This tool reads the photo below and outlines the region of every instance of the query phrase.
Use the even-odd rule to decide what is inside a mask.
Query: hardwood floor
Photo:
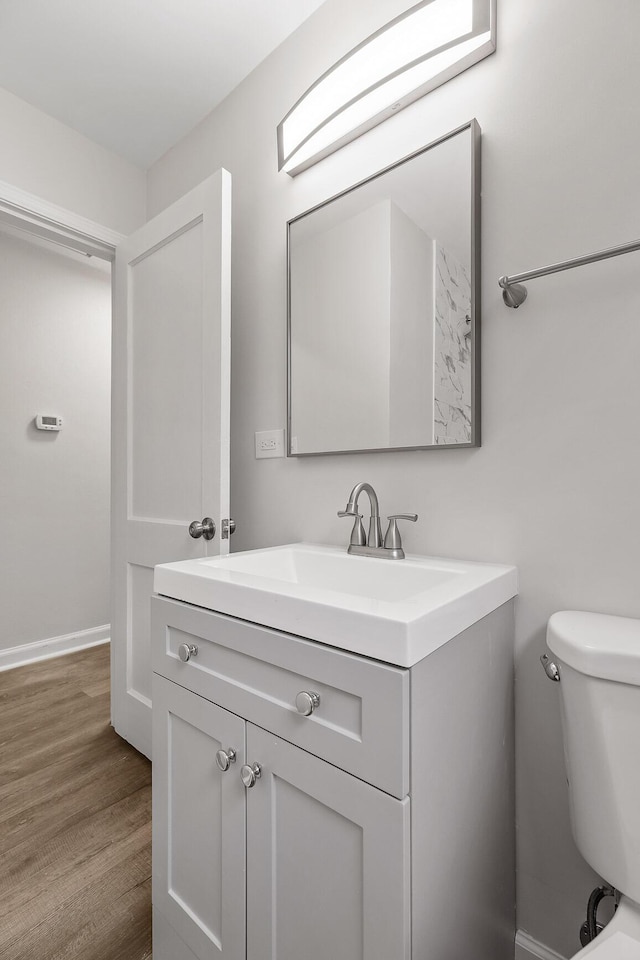
[[[0,957],[4,960],[149,960],[151,956],[151,764],[113,731],[109,721],[109,646],[103,646],[0,673]]]

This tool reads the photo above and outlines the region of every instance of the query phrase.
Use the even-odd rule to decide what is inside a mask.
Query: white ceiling
[[[147,168],[205,116],[325,0],[0,0],[0,86],[139,166]]]

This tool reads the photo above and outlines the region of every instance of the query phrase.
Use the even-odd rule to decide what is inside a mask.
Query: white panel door
[[[112,429],[112,722],[117,732],[147,756],[151,756],[151,674],[149,605],[155,564],[228,551],[228,539],[221,539],[221,521],[229,516],[230,259],[231,213],[231,176],[221,169],[120,244],[116,251],[113,338]],[[213,540],[189,536],[189,523],[211,517],[217,528]]]
[[[199,960],[245,960],[245,791],[238,772],[245,758],[245,722],[237,716],[161,677],[154,675],[153,750],[153,911],[162,915]],[[230,756],[230,750],[235,750],[235,759],[223,773],[216,762],[216,753],[221,750]],[[154,941],[154,957],[163,958],[167,953],[163,943]]]
[[[247,792],[247,960],[410,960],[410,800],[399,800],[253,725],[247,724],[247,764],[260,764],[260,777]]]

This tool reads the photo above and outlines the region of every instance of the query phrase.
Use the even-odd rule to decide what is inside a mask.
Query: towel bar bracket
[[[640,239],[631,242],[580,257],[550,265],[511,276],[503,276],[499,278],[498,283],[503,292],[503,300],[507,306],[516,309],[523,303],[527,296],[527,289],[522,282],[581,266],[640,250]]]

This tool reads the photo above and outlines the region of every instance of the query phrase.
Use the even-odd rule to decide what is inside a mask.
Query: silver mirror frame
[[[481,445],[480,335],[480,317],[481,289],[480,274],[481,200],[481,129],[475,118],[410,154],[287,221],[287,456],[292,458],[363,453],[389,453],[413,450],[446,450],[475,447]],[[323,451],[298,453],[291,450],[292,426],[292,365],[291,270],[291,226],[301,219],[395,169],[465,131],[470,132],[471,208],[470,238],[471,242],[471,370],[471,437],[470,442],[374,448],[358,448],[349,450]]]

